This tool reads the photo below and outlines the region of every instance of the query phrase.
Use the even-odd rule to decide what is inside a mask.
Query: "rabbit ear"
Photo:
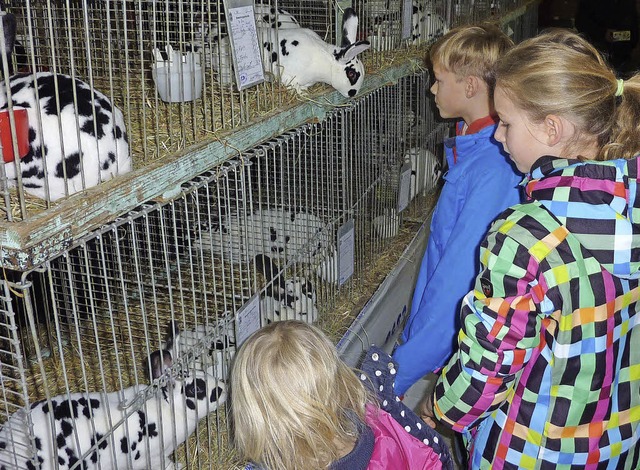
[[[336,59],[341,63],[345,63],[357,56],[360,53],[370,48],[370,44],[369,41],[360,41],[349,45],[342,48],[339,53],[335,55]]]
[[[255,256],[255,261],[256,269],[263,273],[265,277],[268,282],[273,280],[277,276],[278,272],[278,268],[272,261],[270,257],[263,254],[259,254]]]
[[[175,344],[175,340],[179,335],[180,331],[178,323],[176,321],[170,320],[167,324],[167,334],[165,343],[164,348],[166,350],[171,350]]]
[[[149,355],[149,375],[152,380],[162,376],[166,369],[170,368],[172,364],[172,358],[170,353],[166,350],[156,350]]]
[[[13,14],[7,13],[4,10],[0,11],[0,15],[2,18],[2,26],[4,34],[5,48],[6,54],[11,54],[13,50],[15,42],[16,34],[16,19]]]
[[[346,8],[343,13],[342,28],[342,42],[341,46],[344,47],[355,42],[357,33],[358,22],[358,18],[353,8]]]
[[[274,263],[270,257],[263,254],[259,254],[255,256],[255,261],[256,269],[260,270],[263,273],[268,284],[270,283],[269,292],[276,288],[280,289],[284,289],[284,281],[283,276],[279,275],[279,269],[278,265]]]

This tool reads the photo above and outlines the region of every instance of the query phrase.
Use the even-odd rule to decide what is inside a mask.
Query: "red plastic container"
[[[29,125],[27,111],[26,109],[13,109],[15,121],[19,158],[23,158],[29,151]],[[3,158],[5,163],[13,162],[15,158],[10,125],[9,110],[0,111],[0,142],[2,145]]]

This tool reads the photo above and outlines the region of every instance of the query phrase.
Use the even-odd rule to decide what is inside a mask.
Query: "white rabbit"
[[[12,91],[12,103],[14,108],[26,108],[29,122],[29,152],[20,162],[22,184],[25,191],[35,196],[52,201],[96,185],[131,170],[131,161],[124,119],[121,111],[110,103],[107,97],[83,82],[65,75],[42,72],[36,74],[39,99],[37,101],[33,74],[12,75],[8,83]],[[7,110],[6,81],[0,84],[0,110]],[[6,175],[11,180],[16,180],[16,167],[14,162],[4,163]],[[78,109],[76,114],[74,100],[74,83]],[[58,93],[54,88],[57,81]]]
[[[300,28],[299,24],[296,18],[286,10],[269,5],[258,3],[254,4],[254,10],[256,21],[256,26],[259,28],[276,28],[281,29]]]
[[[341,48],[324,42],[320,36],[310,29],[294,27],[294,22],[280,22],[284,25],[278,28],[266,27],[264,21],[258,22],[258,37],[262,51],[263,68],[283,84],[292,88],[299,92],[319,82],[329,84],[346,97],[353,97],[358,93],[364,80],[364,66],[356,56],[370,47],[369,41],[356,41],[358,19],[353,8],[346,8],[343,17],[343,40]],[[225,35],[214,48],[214,57],[213,66],[222,80],[228,80],[231,76],[229,39]]]
[[[110,102],[106,96],[83,82],[66,75],[45,72],[34,74],[22,74],[14,75],[0,84],[0,110],[8,110],[7,87],[11,89],[12,107],[17,108],[26,108],[29,125],[29,152],[19,162],[23,189],[34,196],[52,201],[96,185],[131,170],[131,162],[124,118],[122,112]],[[11,184],[15,184],[18,161],[3,163],[6,175]],[[14,45],[15,27],[4,29],[6,45]],[[4,14],[3,24],[9,16]]]
[[[291,278],[285,278],[283,274],[267,255],[258,255],[255,259],[257,269],[264,273],[267,283],[260,301],[260,309],[264,325],[276,321],[293,319],[308,322],[316,322],[318,315],[316,304],[316,293],[312,283],[306,278],[299,276],[295,276]]]
[[[416,196],[432,190],[435,188],[442,172],[441,163],[433,152],[425,148],[418,147],[414,147],[407,150],[404,156],[404,163],[411,163],[411,173],[410,196],[409,201],[413,200]]]
[[[136,412],[122,407],[123,403],[134,401],[147,386],[135,386],[111,393],[75,393],[53,397],[50,404],[46,400],[35,403],[14,413],[0,430],[0,469],[33,469],[46,470],[74,468],[111,470],[159,468],[163,462],[165,470],[175,468],[169,457],[195,430],[199,421],[218,408],[226,399],[226,388],[224,383],[203,372],[197,372],[192,376],[177,381],[170,387],[164,387],[145,401]],[[29,436],[32,431],[35,436],[35,453],[30,460],[27,456],[31,443]],[[27,414],[33,424],[33,429],[29,428]]]
[[[167,326],[167,338],[160,350],[154,351],[149,357],[151,370],[150,378],[155,379],[164,374],[173,364],[188,355],[193,361],[188,360],[185,365],[208,373],[219,379],[226,380],[231,360],[235,354],[236,348],[234,316],[227,312],[224,316],[207,325],[202,324],[190,329],[181,331],[177,323],[170,321]]]
[[[391,4],[389,0],[366,0],[364,5],[369,22],[368,26],[367,37],[375,50],[388,50],[397,48],[401,38],[402,17],[399,5]],[[448,30],[448,23],[436,10],[433,0],[413,0],[412,5],[411,33],[410,42],[414,44],[431,41],[445,34]]]
[[[370,42],[373,49],[377,51],[397,49],[401,39],[402,17],[402,12],[399,2],[395,0],[365,0],[363,4],[361,13],[366,22],[366,37]]]
[[[261,29],[258,34],[263,50],[262,58],[265,71],[269,72],[284,85],[292,88],[299,92],[319,82],[329,84],[345,97],[354,97],[362,86],[365,74],[364,65],[356,56],[370,47],[369,41],[356,41],[358,18],[353,8],[346,8],[343,15],[343,38],[341,47],[325,43],[320,36],[313,31],[305,28],[289,29]]]
[[[278,259],[290,261],[305,260],[308,254],[314,262],[322,258],[330,244],[330,237],[322,220],[313,214],[302,211],[275,208],[273,209],[262,209],[243,217],[235,213],[223,218],[218,225],[201,231],[199,239],[193,244],[204,250],[210,250],[232,263],[242,263],[253,259],[257,254],[264,254]]]
[[[434,11],[433,1],[413,0],[412,27],[412,33],[411,40],[413,44],[424,42],[429,42],[447,33],[449,29],[448,23],[444,17]]]

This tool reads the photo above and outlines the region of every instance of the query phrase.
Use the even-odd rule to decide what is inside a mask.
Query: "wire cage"
[[[5,290],[0,333],[2,359],[0,407],[5,431],[0,430],[0,442],[9,443],[0,453],[0,463],[20,467],[30,459],[59,457],[67,462],[91,458],[117,462],[117,468],[146,468],[155,445],[153,438],[139,438],[141,464],[120,460],[121,440],[151,430],[135,428],[134,418],[143,413],[150,421],[154,416],[175,446],[166,444],[163,465],[173,460],[190,468],[204,468],[207,461],[216,468],[233,468],[234,456],[228,445],[229,428],[224,404],[226,375],[238,341],[243,335],[238,322],[244,308],[257,307],[259,324],[290,318],[317,322],[330,315],[342,297],[351,297],[372,259],[382,253],[403,225],[402,214],[381,221],[378,216],[395,212],[404,151],[415,144],[435,149],[435,134],[443,124],[429,118],[429,102],[423,92],[429,77],[424,71],[354,101],[350,107],[336,109],[321,122],[305,125],[263,143],[182,185],[181,193],[168,200],[150,201],[79,240],[41,266],[0,282]],[[194,398],[179,394],[180,386],[207,373],[207,384],[218,390],[218,399],[200,410],[195,424],[184,425],[188,435],[163,423],[172,417],[153,411],[172,398],[172,414],[191,424],[182,403]],[[44,410],[81,400],[96,400],[112,414],[106,419],[97,410],[81,423],[77,417],[64,415],[69,427],[56,443],[47,441],[41,429],[57,429],[49,438],[59,435],[60,420],[49,421]],[[415,119],[409,124],[401,124],[404,136],[398,149],[382,148],[386,140],[370,140],[372,133],[398,133],[397,128],[381,126],[379,116],[401,97],[411,103]],[[353,221],[354,251],[353,275],[344,283],[337,274],[339,228],[349,221]],[[423,195],[435,190],[436,180],[413,190],[413,206],[420,206]],[[194,453],[195,440],[210,443]],[[83,432],[88,428],[94,440],[86,443]],[[10,429],[13,441],[5,441]]]
[[[346,333],[357,312],[356,301],[366,301],[379,281],[366,283],[372,271],[389,272],[389,265],[375,266],[389,256],[403,253],[397,242],[407,243],[428,216],[443,168],[442,145],[451,125],[438,119],[428,94],[429,74],[417,68],[337,106],[327,106],[316,120],[298,119],[295,125],[263,137],[258,143],[234,148],[233,155],[221,162],[212,159],[206,171],[177,175],[171,193],[164,187],[134,207],[119,206],[119,214],[78,237],[54,230],[60,244],[43,247],[45,262],[31,260],[25,270],[2,269],[0,311],[0,464],[13,469],[42,464],[78,468],[100,461],[103,468],[168,468],[174,463],[187,468],[237,468],[241,465],[230,444],[226,380],[235,349],[253,326],[289,317],[317,323],[335,340]],[[54,7],[61,5],[65,23],[70,24],[70,9],[84,7],[85,24],[94,6],[111,19],[118,7],[138,27],[143,1],[98,2],[45,0],[12,6],[31,15],[36,4],[43,7],[44,17],[51,25]],[[188,116],[196,115],[196,103],[177,105],[184,113],[171,122],[190,135]],[[127,82],[115,82],[107,97],[112,103],[129,103]],[[508,20],[515,37],[530,30],[520,24],[528,9]],[[353,238],[352,266],[342,249],[345,232]],[[88,197],[78,204],[78,217],[99,205]],[[188,167],[202,147],[181,154],[180,162]],[[134,115],[131,104],[126,104],[123,118],[129,131]],[[159,17],[163,23],[176,12],[165,8]],[[146,149],[154,152],[159,124]],[[183,2],[179,13],[197,14],[183,6],[197,2]],[[127,39],[144,40],[141,29]],[[140,113],[151,112],[147,97]],[[195,141],[180,135],[180,146]],[[132,133],[127,142],[134,147],[138,138]],[[18,254],[29,259],[35,252]],[[34,66],[33,50],[27,60]]]
[[[255,144],[275,134],[265,123],[280,111],[296,106],[315,106],[314,93],[325,94],[332,88],[322,84],[310,89],[311,93],[296,94],[279,83],[273,70],[266,71],[266,82],[249,88],[237,89],[230,54],[226,17],[221,0],[194,1],[174,0],[33,0],[28,1],[6,0],[3,9],[16,17],[16,43],[0,72],[11,76],[9,89],[2,83],[0,96],[11,92],[13,109],[27,108],[28,122],[23,133],[20,118],[9,108],[9,126],[0,132],[6,136],[2,147],[19,155],[21,134],[29,150],[25,159],[12,157],[0,171],[1,208],[8,222],[26,220],[66,201],[68,197],[112,179],[131,181],[130,191],[150,186],[142,169],[182,156],[186,149],[219,141],[248,123],[264,128],[262,137],[256,129]],[[358,0],[352,3],[360,18],[357,40],[368,39],[373,47],[359,55],[365,65],[361,76],[370,77],[397,59],[399,53],[420,60],[425,52],[419,46],[428,44],[455,24],[485,18],[496,19],[527,2],[523,0],[495,0],[493,9],[482,9],[479,0],[415,0],[411,2]],[[254,3],[256,23],[261,34],[283,34],[291,28],[308,28],[329,44],[337,44],[342,38],[340,21],[344,3],[321,0],[287,1]],[[410,35],[404,39],[403,15],[406,8],[411,8]],[[345,104],[349,101],[336,95],[329,103]],[[163,97],[164,83],[173,91]],[[301,122],[289,122],[285,128],[297,127]],[[93,192],[98,200],[107,190]],[[279,55],[276,70],[283,68]],[[168,189],[159,187],[156,196]],[[139,201],[123,210],[132,210]]]
[[[158,159],[176,152],[192,144],[210,139],[214,133],[228,131],[295,101],[296,95],[272,81],[244,90],[237,90],[231,70],[231,59],[221,53],[227,27],[222,1],[186,2],[181,0],[71,1],[33,0],[26,2],[5,1],[7,11],[17,18],[16,44],[6,64],[12,83],[22,75],[20,89],[13,85],[13,106],[39,110],[29,115],[30,126],[44,134],[42,142],[29,140],[36,157],[47,160],[49,187],[34,192],[33,187],[42,184],[31,174],[23,184],[18,176],[35,165],[30,161],[17,159],[6,165],[5,179],[13,186],[19,186],[18,194],[5,194],[5,210],[8,220],[23,219],[52,205],[55,201],[111,178],[145,166]],[[329,42],[334,41],[333,6],[326,2],[289,2],[278,9],[266,1],[254,6],[259,30],[276,26],[281,15],[315,31]],[[82,174],[97,173],[80,181],[71,181],[75,173],[59,176],[54,159],[61,158],[63,167],[78,166],[67,147],[80,146]],[[121,142],[117,157],[117,168],[104,171],[113,152],[97,142],[101,140]],[[173,94],[169,103],[163,95],[160,74],[168,71]],[[29,73],[38,78],[39,90],[26,100]],[[89,132],[73,135],[73,121],[77,121]],[[106,140],[101,135],[105,120],[114,122],[114,129],[106,127]],[[52,189],[53,178],[62,178],[61,188]],[[174,57],[184,62],[161,68]],[[46,75],[51,83],[44,87],[41,75]],[[60,148],[61,157],[55,157],[56,148]],[[57,96],[57,102],[52,105],[49,99]],[[54,76],[73,77],[50,80]],[[175,94],[184,99],[172,100]],[[33,172],[44,173],[40,167]]]

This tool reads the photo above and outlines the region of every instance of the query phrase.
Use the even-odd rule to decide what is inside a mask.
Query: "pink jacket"
[[[439,456],[430,446],[409,434],[390,414],[383,410],[367,405],[366,424],[373,430],[375,441],[373,452],[367,470],[409,470],[435,469],[440,470],[442,466]]]

